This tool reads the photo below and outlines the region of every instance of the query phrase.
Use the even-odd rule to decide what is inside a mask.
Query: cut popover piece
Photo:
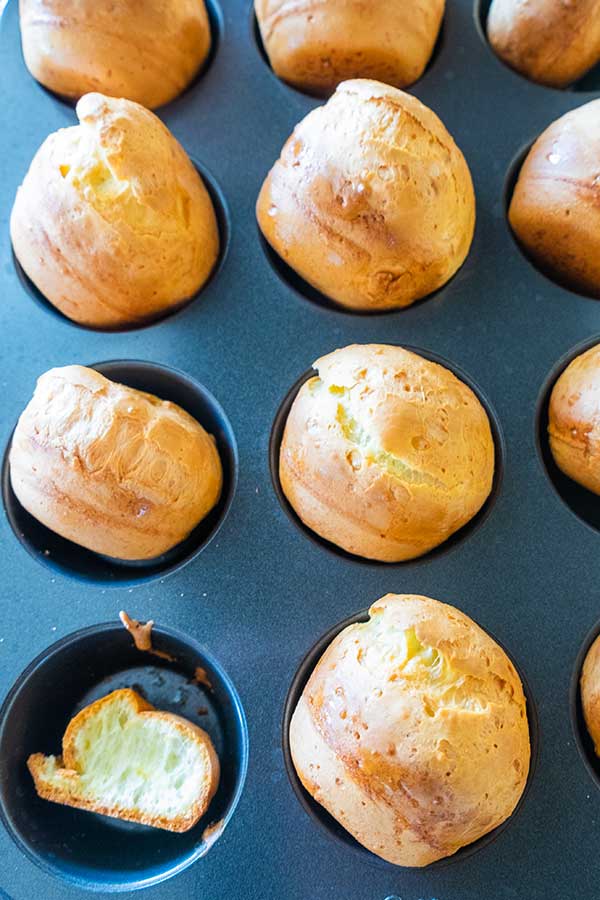
[[[191,722],[175,714],[157,710],[132,689],[117,690],[85,707],[70,722],[63,737],[61,756],[33,753],[27,761],[38,795],[47,800],[117,818],[183,833],[193,827],[206,811],[218,787],[220,772],[219,761],[209,735]]]

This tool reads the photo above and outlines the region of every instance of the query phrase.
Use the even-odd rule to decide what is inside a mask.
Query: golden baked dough
[[[172,713],[156,709],[134,690],[125,688],[114,691],[86,706],[69,721],[62,740],[62,754],[58,756],[32,753],[26,761],[38,795],[45,800],[93,812],[176,832],[185,832],[194,826],[206,812],[219,784],[220,764],[210,736],[191,721]]]
[[[562,88],[579,79],[600,60],[600,0],[513,0],[493,0],[488,14],[487,31],[490,44],[498,55],[507,65],[531,80],[552,87]]]
[[[509,208],[509,221],[518,239],[533,260],[552,277],[574,289],[596,297],[600,296],[600,100],[595,100],[571,111],[551,124],[535,142],[522,166]]]
[[[277,253],[304,279],[337,303],[353,309],[373,311],[406,306],[444,285],[464,262],[472,240],[475,218],[475,199],[469,170],[462,154],[436,115],[413,96],[368,79],[343,82],[328,103],[310,112],[294,130],[262,186],[257,205],[257,219],[263,234]]]
[[[432,54],[443,17],[445,0],[421,0],[410,4],[389,0],[303,0],[291,3],[287,0],[255,0],[255,10],[264,46],[274,71],[283,80],[302,90],[321,95],[331,92],[341,81],[350,78],[372,78],[400,88],[408,86],[420,78]]]
[[[294,766],[306,790],[360,842],[372,852],[396,865],[418,867],[448,856],[497,827],[512,814],[525,788],[530,764],[530,747],[526,703],[519,675],[503,650],[478,625],[457,609],[426,597],[388,594],[371,606],[369,622],[346,627],[325,651],[307,683],[290,723],[290,744]]]
[[[10,226],[14,251],[22,267],[46,298],[68,317],[81,324],[107,328],[141,324],[176,308],[195,294],[209,277],[219,254],[219,236],[214,210],[204,184],[182,147],[154,114],[130,101],[88,94],[76,104],[80,125],[62,129],[50,135],[37,152],[15,199]]]
[[[211,44],[210,24],[203,0],[120,0],[116,3],[107,3],[100,0],[20,0],[21,37],[25,62],[33,77],[57,94],[76,99],[89,92],[96,91],[138,102],[150,109],[169,102],[184,90],[207,58]]]
[[[592,644],[586,656],[582,669],[580,681],[580,691],[583,713],[587,729],[593,742],[596,754],[600,756],[600,635]]]
[[[323,537],[353,554],[394,563],[417,557],[443,542],[477,513],[490,493],[494,471],[494,444],[487,415],[474,393],[447,369],[400,347],[373,344],[346,346],[314,362],[318,375],[303,384],[290,410],[281,445],[279,474],[284,493],[303,523]]]
[[[551,393],[548,412],[548,431],[550,448],[557,466],[569,477],[596,494],[600,494],[600,345],[595,345],[575,358],[558,378]]]
[[[75,365],[50,370],[39,378],[34,395],[21,416],[14,433],[9,457],[11,485],[18,500],[33,517],[60,535],[91,550],[119,559],[136,560],[155,558],[182,541],[218,502],[222,485],[222,468],[215,441],[194,418],[175,404],[113,382],[94,370]]]

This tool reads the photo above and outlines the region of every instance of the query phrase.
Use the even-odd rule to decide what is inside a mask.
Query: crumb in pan
[[[194,676],[191,682],[197,684],[206,686],[210,690],[212,690],[212,684],[209,679],[206,671],[203,667],[199,666],[195,668]]]
[[[119,612],[119,617],[124,627],[131,635],[135,645],[138,650],[144,652],[148,652],[160,658],[165,659],[171,662],[176,662],[175,657],[165,651],[158,650],[153,647],[151,631],[154,625],[154,621],[149,619],[146,623],[142,623],[130,617],[126,611],[123,610]]]

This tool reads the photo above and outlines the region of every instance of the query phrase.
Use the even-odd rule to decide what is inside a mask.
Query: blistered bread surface
[[[33,397],[21,416],[14,433],[9,457],[11,483],[16,496],[28,512],[53,531],[85,547],[111,557],[136,560],[156,557],[181,542],[218,502],[222,485],[222,467],[215,441],[195,419],[175,404],[113,382],[94,370],[75,365],[51,370],[40,377]]]
[[[401,866],[424,866],[451,854],[497,827],[511,815],[525,788],[530,764],[529,731],[525,698],[518,674],[502,648],[461,611],[426,597],[388,594],[371,607],[369,622],[346,627],[324,653],[306,685],[291,722],[290,737],[293,762],[304,787],[364,846],[384,859]]]
[[[142,324],[179,306],[201,288],[215,266],[219,248],[218,227],[212,203],[200,176],[175,138],[154,114],[133,102],[88,93],[77,104],[78,125],[51,133],[37,152],[17,193],[11,217],[11,237],[17,258],[40,292],[64,314],[81,324],[108,328]]]
[[[438,117],[414,97],[376,81],[356,80],[343,82],[326,104],[311,111],[296,127],[262,186],[257,205],[258,222],[266,239],[287,264],[315,288],[344,307],[374,311],[406,306],[444,285],[464,262],[471,244],[475,220],[475,199],[470,173],[462,153]]]
[[[477,513],[490,493],[494,474],[494,444],[487,414],[475,394],[449,370],[400,347],[373,344],[351,346],[337,350],[313,363],[318,374],[302,385],[290,410],[281,445],[279,474],[284,493],[301,520],[321,536],[353,554],[385,561],[399,561],[419,556],[443,542]]]

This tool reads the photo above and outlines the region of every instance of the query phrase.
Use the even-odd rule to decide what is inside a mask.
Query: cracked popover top
[[[494,443],[487,414],[473,391],[446,368],[401,347],[375,344],[349,346],[335,351],[313,363],[317,374],[301,386],[288,416],[280,451],[280,479],[285,495],[302,521],[324,538],[350,552],[368,558],[395,562],[417,557],[443,542],[477,513],[491,491],[494,472]]]

